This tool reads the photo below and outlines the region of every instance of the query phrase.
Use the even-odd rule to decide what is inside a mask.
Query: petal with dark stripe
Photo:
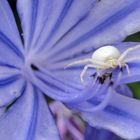
[[[17,100],[15,102],[0,118],[0,130],[1,128],[0,134],[1,138],[7,140],[9,139],[14,140],[48,140],[52,139],[55,140],[59,140],[59,135],[52,116],[49,109],[48,108],[44,98],[43,95],[29,84],[25,88],[22,93],[22,96]],[[21,131],[16,131],[16,130],[20,130]],[[8,130],[7,128],[8,125]]]
[[[96,127],[98,127],[106,129],[112,131],[116,134],[126,139],[136,139],[140,137],[139,128],[140,130],[140,119],[139,108],[140,104],[139,100],[134,99],[117,93],[114,91],[112,91],[112,94],[111,99],[110,99],[108,104],[103,110],[92,113],[82,113],[84,120],[88,122],[91,126]]]

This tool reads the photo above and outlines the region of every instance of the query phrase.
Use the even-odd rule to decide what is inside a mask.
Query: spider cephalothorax
[[[105,70],[110,69],[112,70],[116,68],[117,67],[119,67],[121,70],[125,66],[128,73],[129,75],[130,73],[129,67],[127,63],[135,60],[140,59],[140,58],[134,57],[130,58],[132,59],[127,59],[126,57],[128,54],[130,52],[139,48],[140,48],[140,45],[137,45],[137,46],[126,49],[122,54],[120,52],[116,47],[112,46],[104,46],[98,49],[93,53],[91,58],[86,58],[81,60],[75,61],[67,65],[66,67],[69,67],[73,65],[85,63],[90,62],[90,63],[85,65],[83,71],[82,71],[80,76],[81,82],[84,82],[83,77],[86,72],[88,68],[95,68],[97,71],[98,76],[100,76],[100,70]]]

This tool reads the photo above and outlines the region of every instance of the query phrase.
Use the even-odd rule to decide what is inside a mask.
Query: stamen
[[[98,76],[97,79],[98,80],[100,84],[104,84],[105,81],[109,78],[110,81],[112,77],[112,73],[105,73],[101,76]],[[112,82],[112,81],[111,80],[111,82]]]

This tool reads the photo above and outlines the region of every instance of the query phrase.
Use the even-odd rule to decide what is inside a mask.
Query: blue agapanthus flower
[[[140,10],[140,1],[138,0],[90,0],[17,0],[17,11],[20,18],[23,33],[21,37],[16,25],[14,17],[7,0],[1,0],[0,3],[0,105],[2,114],[0,118],[0,139],[5,140],[56,140],[60,139],[53,117],[46,102],[45,96],[62,102],[70,108],[74,109],[82,113],[83,118],[88,121],[90,125],[107,129],[127,139],[140,137],[139,128],[140,130],[140,118],[139,109],[140,103],[138,100],[131,98],[131,92],[125,84],[140,80],[139,61],[135,60],[128,64],[131,72],[129,75],[124,67],[121,73],[119,68],[111,69],[111,78],[105,73],[106,78],[97,76],[97,82],[94,83],[95,79],[93,74],[97,69],[90,69],[85,76],[85,81],[89,81],[86,86],[81,83],[80,78],[80,74],[83,69],[83,65],[70,67],[66,69],[63,68],[68,64],[75,61],[91,57],[96,48],[108,45],[114,45],[122,53],[129,47],[133,47],[137,45],[136,43],[120,43],[127,36],[140,30],[140,20],[139,16]],[[139,57],[139,48],[129,55],[128,60],[132,56]]]

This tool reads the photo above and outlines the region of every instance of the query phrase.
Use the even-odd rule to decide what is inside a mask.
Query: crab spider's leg
[[[75,61],[71,63],[66,65],[64,68],[70,67],[70,66],[84,63],[89,62],[90,62],[95,65],[105,66],[107,65],[103,62],[101,62],[91,59],[92,58],[88,58],[86,59]]]
[[[75,65],[84,63],[89,62],[93,63],[92,62],[92,59],[88,58],[86,59],[78,60],[73,62],[66,65],[65,68]]]
[[[132,62],[136,60],[140,60],[140,57],[131,57],[133,58],[126,59],[125,62]]]
[[[128,53],[134,50],[139,49],[140,49],[140,45],[136,45],[135,47],[132,47],[125,50],[121,55],[118,60],[120,63],[123,59],[124,61],[124,59],[127,55]]]
[[[101,68],[102,68],[103,70],[104,66],[99,66],[92,64],[87,64],[84,68],[80,75],[80,79],[83,84],[84,82],[83,78],[87,70],[87,69],[91,67],[92,68],[96,68],[97,70],[98,75],[100,75],[98,70]]]
[[[96,68],[97,72],[97,76],[100,76],[100,68]]]
[[[84,79],[83,78],[85,74],[89,67],[94,68],[96,68],[96,65],[92,64],[89,64],[85,66],[80,75],[80,79],[82,83],[84,83]]]
[[[128,65],[129,64],[124,64],[126,68],[128,75],[130,75],[131,74],[130,69]]]
[[[126,60],[124,64],[119,63],[119,67],[122,68],[124,66],[125,66],[128,74],[129,76],[131,74],[129,66],[126,62]]]

